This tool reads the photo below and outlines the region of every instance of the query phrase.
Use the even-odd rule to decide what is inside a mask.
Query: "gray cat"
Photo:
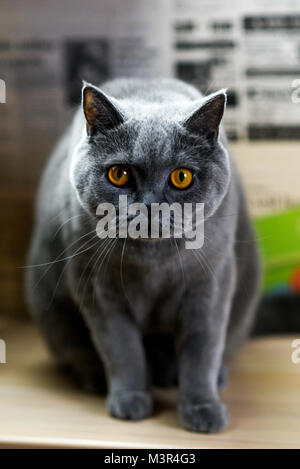
[[[145,81],[121,79],[105,83],[101,90],[86,83],[83,88],[82,107],[77,113],[71,126],[56,148],[43,177],[38,197],[35,228],[30,251],[27,281],[27,294],[31,310],[53,352],[61,363],[72,372],[85,388],[100,392],[108,388],[107,406],[111,415],[120,419],[140,420],[152,414],[153,406],[150,385],[179,385],[179,416],[185,428],[192,431],[213,433],[222,430],[228,422],[226,407],[220,402],[219,391],[225,380],[225,362],[248,334],[252,325],[260,281],[259,264],[255,241],[238,175],[228,151],[224,133],[220,125],[226,102],[226,94],[223,90],[204,98],[195,88],[177,80],[163,79]],[[128,204],[142,201],[148,208],[154,203],[204,203],[205,239],[203,247],[197,250],[186,249],[183,239],[112,238],[98,239],[95,230],[97,221],[96,210],[99,203],[108,201],[118,207],[119,195],[127,195]]]

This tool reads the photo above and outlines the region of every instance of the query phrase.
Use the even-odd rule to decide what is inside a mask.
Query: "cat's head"
[[[96,87],[85,83],[82,93],[82,104],[86,125],[83,137],[77,146],[73,159],[71,171],[71,179],[81,205],[95,217],[98,203],[108,202],[118,207],[120,195],[126,195],[128,204],[139,202],[149,206],[154,203],[204,203],[205,218],[209,217],[217,210],[227,191],[230,178],[230,167],[227,153],[219,138],[219,129],[226,102],[226,92],[222,90],[199,100],[188,102],[184,100],[166,103],[155,100],[148,104],[140,100],[118,99],[108,96]]]

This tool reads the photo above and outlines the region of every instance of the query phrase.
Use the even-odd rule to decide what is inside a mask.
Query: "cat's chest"
[[[172,329],[175,324],[179,305],[183,292],[183,283],[180,272],[178,272],[176,266],[164,266],[153,268],[145,265],[143,266],[128,266],[123,269],[121,287],[124,295],[124,299],[129,306],[132,313],[142,329],[146,330],[159,330],[164,331]]]

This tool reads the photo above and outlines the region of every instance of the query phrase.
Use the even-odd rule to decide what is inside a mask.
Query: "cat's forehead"
[[[150,120],[177,122],[182,121],[192,107],[192,103],[185,100],[178,99],[173,102],[168,101],[166,102],[158,102],[160,101],[149,102],[142,100],[123,100],[119,102],[128,119],[134,119],[143,122]]]
[[[132,100],[119,100],[118,104],[124,117],[124,122],[106,135],[105,139],[100,135],[99,146],[104,156],[105,164],[122,164],[133,165],[148,170],[159,168],[186,165],[197,168],[201,162],[199,158],[199,153],[204,153],[208,144],[205,138],[200,135],[193,134],[187,131],[185,124],[187,116],[191,114],[194,102],[184,100],[165,103],[158,102],[148,103],[144,101]]]
[[[153,170],[154,168],[159,169],[188,165],[192,167],[198,167],[199,163],[199,151],[201,151],[201,143],[199,140],[195,146],[195,139],[188,135],[183,127],[179,124],[173,121],[166,119],[155,119],[149,116],[147,119],[131,121],[124,126],[123,131],[127,134],[124,140],[121,133],[118,147],[120,150],[113,156],[114,162],[132,165],[145,169],[147,171]],[[128,142],[123,145],[123,141]],[[205,141],[203,145],[205,148]]]
[[[158,167],[169,166],[179,158],[183,150],[182,139],[183,141],[182,131],[179,126],[165,119],[158,120],[150,117],[146,119],[140,120],[136,119],[128,121],[115,132],[113,136],[108,135],[104,142],[100,139],[98,148],[101,147],[101,152],[105,154],[104,158],[106,165],[117,164],[132,165],[148,171]]]
[[[132,125],[136,128],[134,133],[135,137],[132,141],[130,156],[133,164],[147,164],[148,166],[155,165],[162,165],[163,163],[167,163],[176,158],[177,149],[180,138],[179,134],[180,130],[179,125],[165,118],[160,118],[149,117],[136,122]]]
[[[188,135],[183,125],[187,115],[190,111],[191,107],[191,103],[187,104],[186,100],[180,101],[180,100],[173,103],[161,103],[157,102],[148,104],[144,102],[138,103],[129,102],[126,112],[127,119],[125,126],[129,136],[128,140],[130,144],[130,157],[133,164],[150,164],[160,165],[172,163],[184,158],[188,158],[193,153],[195,146],[195,139]]]

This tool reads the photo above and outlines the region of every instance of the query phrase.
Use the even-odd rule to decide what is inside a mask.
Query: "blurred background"
[[[18,267],[26,265],[25,255],[32,224],[34,196],[42,169],[53,145],[69,124],[74,108],[79,104],[82,79],[97,84],[114,77],[139,77],[174,76],[194,84],[205,94],[225,87],[229,89],[225,124],[246,188],[250,207],[261,242],[266,271],[264,289],[272,291],[300,291],[300,182],[300,0],[294,0],[181,0],[43,0],[1,0],[0,9],[0,108],[0,208],[1,221],[0,242],[0,315],[18,316],[25,313],[22,280],[24,271]]]

